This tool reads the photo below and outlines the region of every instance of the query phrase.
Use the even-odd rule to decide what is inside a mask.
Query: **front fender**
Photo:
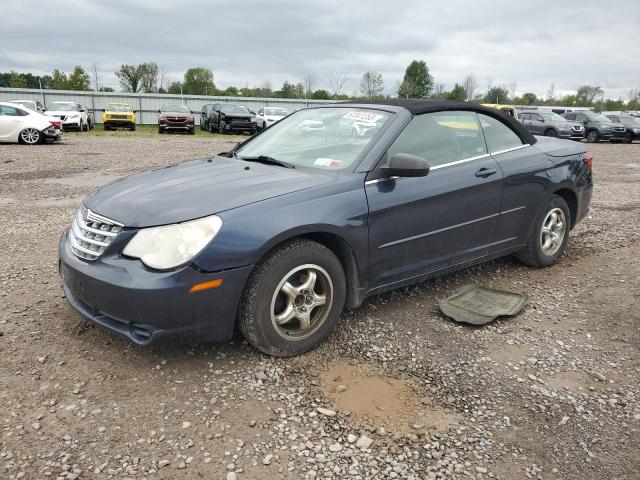
[[[364,267],[368,266],[368,230],[367,223],[368,207],[364,189],[364,175],[348,174],[349,179],[345,181],[338,180],[332,184],[288,194],[226,211],[219,214],[223,221],[222,228],[214,240],[192,262],[205,271],[216,271],[256,264],[271,250],[278,245],[292,238],[313,233],[324,233],[334,235],[345,241],[351,248],[358,264]]]

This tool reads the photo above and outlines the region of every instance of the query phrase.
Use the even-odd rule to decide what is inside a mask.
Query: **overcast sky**
[[[167,71],[172,80],[180,80],[187,67],[200,66],[212,69],[218,88],[256,86],[269,79],[276,90],[284,80],[298,83],[308,74],[316,79],[316,88],[328,88],[327,72],[343,72],[349,75],[345,93],[357,93],[360,76],[368,69],[382,72],[387,93],[394,93],[408,63],[413,59],[425,59],[436,81],[449,88],[472,72],[483,90],[490,76],[495,84],[517,83],[517,93],[531,91],[541,96],[553,82],[558,93],[566,93],[585,83],[603,86],[607,97],[626,96],[631,87],[640,86],[640,5],[637,0],[598,1],[539,0],[527,3],[514,0],[364,0],[247,0],[228,2],[209,0],[54,0],[4,0],[0,28],[0,71],[50,73],[55,67],[69,72],[78,63],[88,69],[95,61],[102,67],[103,84],[119,88],[114,72],[123,63],[155,62]]]

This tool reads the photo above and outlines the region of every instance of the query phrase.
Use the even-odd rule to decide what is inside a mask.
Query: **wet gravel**
[[[573,231],[567,252],[559,264],[546,270],[528,269],[509,257],[370,299],[360,308],[345,313],[335,334],[316,351],[290,360],[264,357],[240,340],[222,345],[168,345],[143,349],[86,322],[67,305],[57,279],[57,238],[70,223],[81,199],[101,184],[129,174],[227,150],[235,139],[214,137],[69,134],[61,144],[36,146],[0,145],[0,479],[204,478],[213,479],[425,479],[448,478],[555,479],[639,479],[640,397],[640,145],[592,144],[596,185],[591,215]],[[458,325],[439,314],[435,299],[468,282],[527,293],[531,301],[520,315],[478,328]]]

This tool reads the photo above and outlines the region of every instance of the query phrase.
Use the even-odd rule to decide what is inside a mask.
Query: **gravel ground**
[[[62,144],[31,147],[0,145],[0,423],[0,479],[146,478],[269,479],[497,478],[506,479],[640,479],[640,277],[640,145],[593,144],[595,187],[592,214],[573,231],[566,255],[553,269],[535,270],[506,258],[370,299],[356,310],[345,313],[336,333],[317,350],[294,359],[265,358],[240,340],[224,345],[172,345],[143,349],[86,322],[66,304],[57,278],[57,239],[71,221],[81,199],[102,183],[128,174],[228,149],[234,139],[207,137],[68,134]],[[529,293],[530,303],[519,316],[476,328],[458,325],[439,314],[435,299],[468,282]]]

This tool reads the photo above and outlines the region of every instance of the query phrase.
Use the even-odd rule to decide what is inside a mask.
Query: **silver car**
[[[581,123],[569,121],[556,113],[550,112],[526,112],[520,114],[520,120],[526,129],[534,135],[538,135],[556,137],[581,141],[585,136],[585,131],[584,127]]]

